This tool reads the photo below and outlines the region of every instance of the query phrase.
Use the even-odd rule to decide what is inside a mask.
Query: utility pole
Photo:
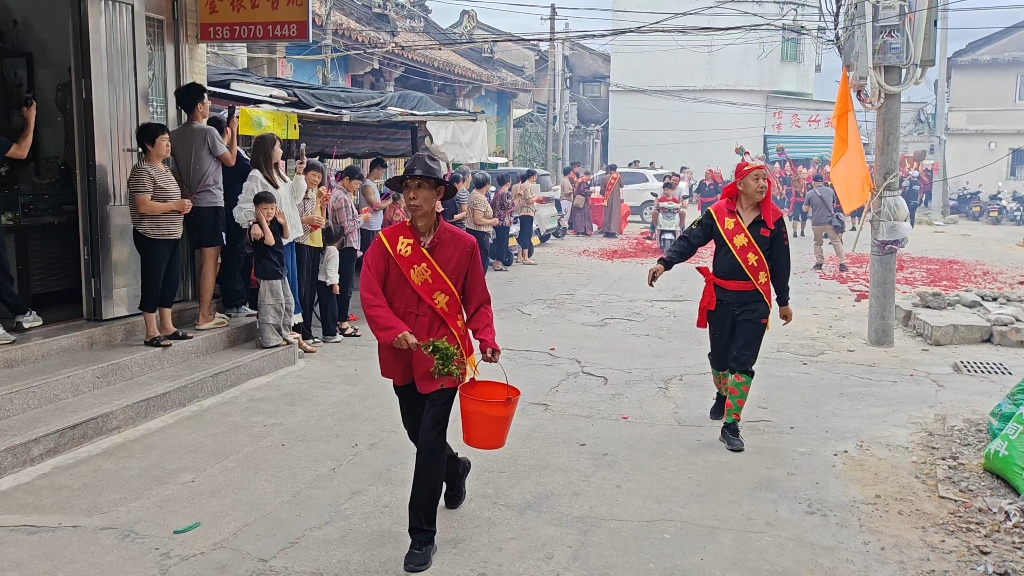
[[[555,43],[557,11],[554,3],[550,4],[549,25],[550,23],[548,57],[549,87],[547,98],[546,133],[545,148],[545,168],[551,172],[553,169],[552,163],[553,153],[553,125],[555,100],[554,96],[557,82],[556,71],[556,47]]]
[[[938,6],[939,23],[937,32],[938,36],[937,68],[938,74],[936,96],[936,110],[935,133],[938,138],[938,145],[939,171],[933,171],[933,182],[937,181],[941,184],[940,203],[941,215],[945,217],[950,215],[949,202],[949,183],[945,177],[948,173],[946,163],[946,140],[947,112],[947,62],[948,36],[947,32],[949,15],[948,10],[948,4],[940,2]]]
[[[333,10],[333,0],[326,0],[325,5],[324,34],[322,41],[322,53],[324,57],[324,63],[321,78],[321,85],[328,86],[331,84],[331,61],[333,57],[333,31],[331,25],[331,18]]]
[[[562,135],[561,142],[560,161],[558,167],[557,177],[561,177],[562,170],[572,160],[570,146],[570,126],[567,124],[570,117],[571,100],[570,91],[567,85],[569,77],[566,66],[567,59],[566,44],[563,39],[560,43],[560,59],[561,69],[559,77],[559,89],[562,96],[561,101]],[[568,30],[568,23],[565,28]]]
[[[872,241],[870,256],[870,274],[867,339],[869,346],[890,347],[894,346],[896,275],[896,251],[879,249],[877,240],[881,223],[878,218],[882,205],[882,198],[900,195],[898,166],[899,160],[901,93],[887,95],[876,112],[875,155],[873,174],[874,187],[878,190],[871,203],[872,217],[871,221]],[[899,86],[902,80],[902,68],[894,66],[884,66],[883,71],[884,82],[890,86]]]
[[[555,46],[554,75],[555,80],[554,89],[554,108],[556,112],[556,121],[553,127],[553,155],[552,166],[549,170],[560,173],[560,169],[563,155],[562,146],[562,142],[565,125],[564,103],[562,97],[562,69],[564,61],[562,52],[563,44],[561,41],[556,41]]]

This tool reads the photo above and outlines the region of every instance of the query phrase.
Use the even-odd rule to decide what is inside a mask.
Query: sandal
[[[317,349],[313,347],[301,340],[298,340],[298,348],[303,352],[307,354],[312,354],[317,352]]]
[[[357,338],[362,336],[358,328],[351,325],[341,331],[340,335],[346,338]]]
[[[166,348],[172,346],[172,342],[166,337],[162,335],[157,336],[152,338],[144,341],[144,345],[146,346],[158,348]]]
[[[194,335],[189,333],[184,332],[180,329],[176,329],[175,331],[171,333],[163,336],[168,340],[173,341],[183,341],[192,340],[194,337]]]

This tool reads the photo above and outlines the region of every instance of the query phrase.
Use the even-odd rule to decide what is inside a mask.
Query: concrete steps
[[[31,333],[33,340],[0,348],[0,477],[36,464],[99,439],[127,429],[222,392],[251,379],[295,364],[299,356],[296,347],[261,349],[256,346],[256,319],[233,319],[229,328],[197,333],[195,340],[176,342],[169,350],[142,346],[142,323],[139,317],[107,323],[81,323],[77,330],[62,326],[51,327],[50,332]],[[175,314],[178,326],[188,326],[189,308]]]

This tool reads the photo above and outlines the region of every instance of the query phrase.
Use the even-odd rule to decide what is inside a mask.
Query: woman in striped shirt
[[[327,225],[341,228],[340,240],[337,245],[339,253],[338,259],[339,289],[337,300],[340,335],[344,337],[361,337],[360,329],[348,323],[352,284],[355,273],[355,265],[360,244],[360,227],[372,217],[369,212],[360,215],[355,206],[353,199],[366,177],[362,169],[354,165],[350,165],[337,175],[339,185],[332,194],[327,207]]]
[[[139,308],[143,314],[146,330],[144,344],[153,347],[169,347],[175,341],[192,339],[192,335],[176,328],[173,324],[171,309],[179,287],[180,241],[182,230],[183,215],[191,210],[191,200],[182,199],[180,187],[164,163],[170,156],[171,147],[169,129],[162,123],[144,123],[136,129],[136,138],[139,149],[143,151],[143,159],[131,169],[128,181],[130,215],[133,226],[133,239],[140,256],[141,272],[141,294]]]

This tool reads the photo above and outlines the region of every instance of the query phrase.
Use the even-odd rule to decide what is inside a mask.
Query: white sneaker
[[[226,316],[232,318],[249,317],[253,317],[257,315],[256,311],[251,309],[244,305],[239,307],[225,308],[224,312]]]
[[[5,331],[1,325],[0,328],[0,345],[9,344],[16,342],[16,338]]]
[[[25,315],[17,315],[15,318],[15,325],[16,329],[25,330],[39,326],[43,324],[43,320],[36,312],[29,310]]]
[[[340,343],[344,341],[343,337],[339,335],[336,335],[332,337],[325,337],[322,339],[324,343]]]

